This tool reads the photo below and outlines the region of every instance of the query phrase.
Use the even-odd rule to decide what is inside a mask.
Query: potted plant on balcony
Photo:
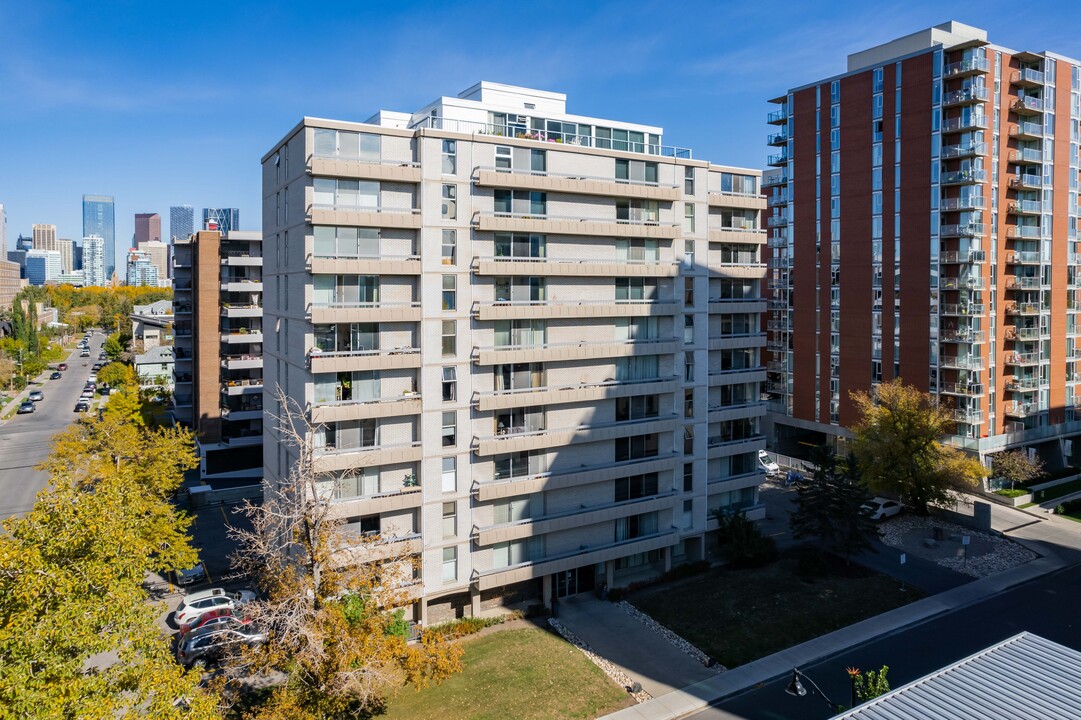
[[[419,482],[415,473],[407,473],[403,479],[403,487],[408,488],[419,487]]]

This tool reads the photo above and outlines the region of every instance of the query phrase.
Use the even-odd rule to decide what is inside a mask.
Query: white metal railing
[[[536,131],[520,125],[508,124],[497,125],[480,122],[427,116],[408,128],[412,130],[423,129],[431,129],[470,134],[512,138],[582,147],[587,147],[685,159],[690,159],[693,155],[691,149],[636,141],[596,137],[592,135],[586,135],[558,132]]]
[[[648,187],[667,188],[679,188],[676,184],[663,184],[658,181],[653,181],[619,178],[612,176],[598,176],[573,173],[558,173],[547,171],[529,170],[517,168],[509,168],[493,166],[476,166],[475,171],[493,171],[499,173],[556,178],[560,179],[611,182],[619,184],[636,185]]]
[[[416,208],[394,208],[379,206],[350,205],[333,203],[313,203],[309,208],[309,213],[313,210],[344,211],[359,212],[367,212],[393,214],[409,214],[413,215],[420,214],[420,209]]]
[[[679,379],[679,376],[660,376],[651,378],[618,380],[614,379],[608,379],[601,381],[573,383],[517,388],[510,388],[488,391],[481,391],[476,394],[480,397],[505,396],[538,392],[547,392],[596,388],[617,387],[635,385],[644,385],[671,382]]]
[[[482,211],[476,214],[483,217],[493,217],[532,220],[614,223],[620,225],[677,227],[677,223],[663,222],[658,219],[630,219],[551,215],[546,213],[493,211]]]
[[[312,302],[312,308],[319,309],[368,309],[401,308],[420,308],[421,302],[387,302],[377,301],[373,302],[353,301],[335,301],[333,302]]]
[[[941,201],[941,209],[944,211],[953,211],[973,209],[984,209],[986,206],[984,196],[971,196],[963,198],[946,198]]]
[[[365,405],[391,404],[419,398],[419,394],[415,391],[409,391],[397,396],[393,396],[365,399],[360,398],[329,401],[315,401],[312,405],[313,408],[331,407],[341,407]]]
[[[473,259],[474,263],[481,261],[488,261],[529,264],[534,263],[542,263],[576,265],[586,265],[591,264],[596,265],[617,263],[644,266],[665,266],[678,265],[680,261],[676,260],[617,258],[564,258],[546,257],[498,256],[480,256]],[[522,268],[522,272],[527,272],[529,268]]]
[[[312,152],[311,158],[354,161],[375,164],[404,167],[420,167],[420,163],[415,161],[403,160],[386,159],[379,157],[349,156],[343,155],[338,152],[330,153],[329,152]]]
[[[675,304],[677,300],[670,298],[656,298],[652,299],[622,299],[579,301],[558,301],[545,299],[531,300],[507,300],[479,301],[475,303],[480,307],[563,307],[587,306],[626,305],[641,305],[645,306]]]
[[[372,254],[370,253],[344,253],[336,252],[333,254],[327,254],[315,250],[312,257],[316,259],[351,259],[381,261],[420,261],[421,257],[416,254],[405,254],[401,255],[381,253]]]
[[[474,484],[474,491],[483,485],[492,485],[535,480],[545,478],[554,478],[571,474],[594,472],[614,468],[622,468],[657,461],[674,461],[683,457],[682,453],[674,452],[663,455],[659,454],[625,460],[598,463],[556,471],[549,470],[533,473],[527,473],[520,475],[510,475],[502,477],[496,476],[489,482]]]
[[[478,352],[485,351],[510,351],[554,349],[580,347],[595,347],[611,345],[630,345],[634,346],[641,345],[645,346],[653,344],[678,342],[679,338],[671,337],[669,338],[654,338],[644,339],[587,341],[550,343],[545,342],[537,343],[499,346],[489,346],[476,348]]]
[[[656,422],[666,422],[678,420],[680,416],[676,414],[660,415],[652,417],[629,420],[598,423],[586,423],[574,426],[568,426],[557,428],[530,428],[530,424],[502,428],[503,432],[485,436],[477,436],[477,442],[496,440],[504,440],[550,434],[604,429],[618,427],[632,428],[637,425]]]
[[[390,444],[381,444],[376,440],[370,445],[362,445],[343,447],[339,447],[331,445],[324,445],[314,448],[313,454],[317,457],[329,455],[403,449],[416,448],[421,446],[421,441],[413,441],[404,443]]]

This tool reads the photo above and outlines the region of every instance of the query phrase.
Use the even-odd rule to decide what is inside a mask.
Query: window
[[[689,314],[684,316],[685,320],[684,335],[684,344],[694,344],[694,316]]]
[[[691,389],[685,389],[684,408],[685,418],[693,418],[694,414],[694,391]]]
[[[695,368],[695,364],[693,358],[693,353],[685,353],[685,382],[694,382]]]
[[[496,543],[492,546],[492,568],[503,568],[543,559],[545,551],[545,536],[539,536],[521,540]]]
[[[442,504],[442,531],[444,539],[453,538],[457,535],[456,518],[456,502],[446,502]]]
[[[659,451],[658,434],[648,434],[623,438],[619,438],[614,441],[614,458],[616,462],[639,459],[657,456]]]
[[[442,447],[452,447],[456,446],[456,413],[452,411],[442,413]]]
[[[686,307],[693,307],[694,303],[694,278],[684,278],[684,303]]]
[[[542,347],[546,345],[546,320],[508,320],[508,321],[495,321],[495,348],[519,348]]]
[[[617,302],[622,301],[649,300],[656,299],[657,281],[653,278],[615,278],[615,298]]]
[[[313,203],[317,206],[325,206],[375,208],[379,208],[380,182],[327,178],[318,178],[313,178]]]
[[[493,524],[498,525],[529,520],[544,515],[544,509],[543,494],[535,493],[530,495],[498,500],[493,504]]]
[[[694,449],[694,441],[695,435],[693,426],[684,426],[684,449],[683,451],[685,455],[693,455]]]
[[[527,216],[534,215],[543,216],[547,214],[546,193],[536,191],[512,190],[502,190],[496,189],[494,193],[494,209],[497,214],[511,214]]]
[[[615,402],[615,421],[639,420],[659,416],[659,396],[655,395],[617,398]]]
[[[658,180],[658,164],[654,162],[622,159],[616,159],[615,164],[615,179],[636,183],[656,184]]]
[[[456,311],[456,275],[442,275],[442,311]]]
[[[441,339],[442,345],[442,355],[445,357],[451,357],[456,355],[456,320],[446,320],[442,322],[442,335]]]
[[[686,166],[684,174],[684,193],[687,195],[695,195],[694,174],[694,167]]]
[[[749,195],[757,194],[755,177],[753,176],[722,172],[721,175],[721,193],[727,193]]]
[[[315,128],[314,136],[315,155],[323,157],[339,157],[349,159],[357,159],[371,161],[380,159],[380,136],[376,134],[333,130],[329,129]],[[286,174],[287,170],[288,158],[286,152]]]
[[[683,488],[684,492],[691,492],[693,489],[693,463],[685,463],[683,467]]]
[[[684,215],[683,230],[687,233],[695,233],[695,207],[693,203],[684,203]]]
[[[623,199],[617,199],[616,204],[616,218],[618,222],[651,223],[657,223],[659,219],[659,203],[655,200]]]
[[[511,363],[494,366],[494,384],[497,392],[511,392],[523,390],[541,388],[545,386],[545,373],[542,363]]]
[[[498,277],[495,283],[495,302],[520,303],[526,304],[535,303],[542,303],[546,301],[546,277]]]
[[[286,224],[288,224],[289,218],[289,188],[287,185],[284,189],[283,204],[283,208],[284,220]]]
[[[658,512],[654,511],[615,520],[615,541],[619,542],[641,537],[646,537],[658,533]]]
[[[653,496],[658,494],[658,473],[653,473],[616,479],[614,483],[614,502],[619,502]]]
[[[452,140],[442,140],[442,173],[450,175],[456,174],[456,141]]]
[[[637,239],[617,238],[616,243],[616,256],[618,260],[639,261],[659,261],[659,248],[658,241],[654,239]]]
[[[313,226],[314,244],[314,256],[319,257],[369,258],[380,258],[380,231],[375,228],[342,227],[330,226]]]
[[[442,265],[456,265],[456,230],[452,229],[444,229],[442,232]]]
[[[457,580],[457,547],[443,548],[442,578],[444,583],[453,582]]]
[[[452,457],[442,457],[441,490],[445,493],[451,493],[456,492],[457,488],[456,477],[456,458]]]
[[[452,402],[456,400],[456,371],[454,367],[442,367],[442,381],[441,385],[442,391],[442,398],[443,402]]]
[[[546,456],[542,453],[536,453],[532,451],[521,451],[519,452],[496,456],[494,462],[494,480],[501,480],[529,476],[544,472],[546,468]]]
[[[496,233],[494,238],[495,258],[544,258],[546,254],[546,236],[538,234],[520,234]]]
[[[454,220],[457,216],[456,191],[456,185],[444,184],[442,187],[442,196],[441,215],[443,220]]]

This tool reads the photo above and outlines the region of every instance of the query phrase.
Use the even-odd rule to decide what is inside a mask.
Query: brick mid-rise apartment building
[[[1077,243],[1081,69],[1078,62],[1049,52],[1017,52],[988,42],[987,32],[952,21],[849,56],[847,73],[793,89],[775,100],[769,144],[777,148],[763,182],[769,205],[771,314],[768,324],[770,415],[777,448],[783,451],[841,436],[857,418],[849,393],[898,377],[948,403],[958,424],[953,442],[981,456],[1009,447],[1033,447],[1054,467],[1077,462],[1081,371],[1081,268]]]
[[[265,406],[273,413],[277,386],[298,402],[315,425],[316,463],[336,497],[345,532],[375,534],[420,558],[414,619],[431,622],[497,603],[612,588],[703,556],[714,508],[762,516],[756,490],[763,477],[756,455],[762,447],[764,311],[760,171],[720,167],[663,144],[660,128],[566,114],[565,95],[485,82],[412,113],[380,112],[364,123],[305,118],[263,157],[265,277]],[[267,423],[264,458],[266,483],[281,483],[296,457]]]

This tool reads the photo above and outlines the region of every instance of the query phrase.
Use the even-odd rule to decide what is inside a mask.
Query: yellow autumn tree
[[[140,414],[109,405],[101,418],[79,421],[54,438],[52,455],[39,467],[50,474],[51,486],[40,493],[33,509],[24,517],[8,518],[0,535],[0,717],[51,718],[219,718],[219,698],[198,686],[198,675],[185,672],[173,659],[168,640],[156,623],[164,607],[151,601],[143,584],[149,571],[166,571],[196,562],[186,533],[191,519],[177,511],[167,499],[181,484],[184,471],[197,465],[192,435],[184,430],[147,427]]]

